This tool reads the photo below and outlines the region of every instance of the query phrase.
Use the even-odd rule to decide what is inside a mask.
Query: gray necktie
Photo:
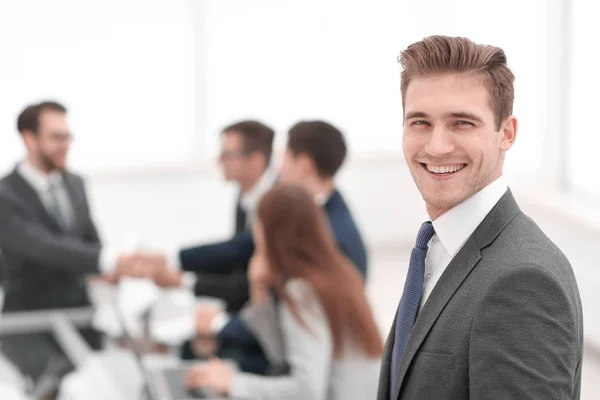
[[[60,191],[60,184],[56,182],[50,182],[49,190],[51,202],[49,211],[52,216],[59,225],[62,228],[66,231],[70,230],[69,229],[69,225],[67,217],[65,214],[65,207],[61,206],[59,191]]]

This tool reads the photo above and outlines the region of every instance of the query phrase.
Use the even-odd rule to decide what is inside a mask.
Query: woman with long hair
[[[255,252],[249,266],[249,275],[251,291],[251,307],[270,302],[272,290],[278,301],[279,313],[275,323],[279,325],[290,373],[283,376],[261,376],[237,372],[219,359],[194,367],[185,380],[188,388],[207,388],[234,398],[258,400],[267,399],[363,400],[375,397],[381,356],[383,349],[382,339],[365,295],[364,282],[355,268],[337,247],[323,211],[304,189],[293,185],[277,184],[263,196],[258,208],[257,220],[254,226]]]

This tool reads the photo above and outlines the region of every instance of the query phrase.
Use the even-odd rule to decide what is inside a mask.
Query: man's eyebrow
[[[467,112],[449,112],[444,115],[444,119],[448,119],[452,118],[457,119],[465,119],[475,121],[481,123],[483,123],[482,119],[475,114]],[[430,115],[424,112],[420,111],[414,111],[408,112],[405,116],[405,120],[419,118],[430,119],[431,117]]]
[[[444,115],[445,118],[451,118],[466,119],[474,121],[481,123],[483,123],[482,119],[476,115],[472,113],[466,112],[452,112]]]
[[[416,111],[412,112],[410,112],[405,115],[405,119],[422,118],[430,118],[430,116],[424,112]]]

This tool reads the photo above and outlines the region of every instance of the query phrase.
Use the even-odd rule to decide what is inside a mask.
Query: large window
[[[600,54],[597,50],[597,41],[600,36],[600,26],[597,19],[600,11],[600,5],[596,2],[585,0],[572,0],[572,18],[571,22],[572,34],[570,44],[570,55],[571,59],[570,68],[569,91],[568,95],[569,107],[567,111],[567,157],[568,177],[573,190],[578,192],[589,193],[600,196],[600,180],[596,174],[597,158],[600,153],[600,130],[597,119],[600,93]]]
[[[17,114],[25,104],[49,97],[65,103],[70,110],[71,124],[75,138],[71,161],[76,168],[87,170],[140,166],[176,161],[189,157],[194,150],[194,37],[188,0],[114,0],[92,1],[66,0],[57,1],[25,0],[0,3],[0,54],[3,62],[0,68],[0,131],[3,137],[0,148],[0,168],[5,169],[24,153],[15,127]]]
[[[349,137],[352,150],[357,153],[401,152],[401,101],[399,91],[399,67],[396,62],[397,54],[410,43],[432,34],[443,34],[464,36],[504,48],[517,78],[515,112],[520,120],[520,136],[508,159],[508,169],[536,172],[539,167],[544,122],[546,46],[545,25],[545,1],[506,0],[500,8],[497,3],[468,0],[448,2],[441,0],[407,1],[390,0],[348,1],[212,0],[207,3],[206,33],[207,91],[208,104],[207,131],[214,133],[207,141],[211,152],[215,152],[218,145],[217,129],[234,119],[245,116],[262,118],[282,132],[298,119],[316,117],[329,119],[343,128]]]

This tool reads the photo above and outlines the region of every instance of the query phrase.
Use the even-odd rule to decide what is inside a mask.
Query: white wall
[[[78,169],[92,172],[191,163],[216,155],[219,129],[237,119],[248,117],[262,119],[277,128],[281,145],[285,130],[300,118],[325,118],[340,126],[348,136],[350,150],[357,155],[397,154],[401,141],[401,107],[397,54],[410,43],[432,34],[461,35],[503,47],[517,76],[515,110],[520,119],[523,135],[511,157],[510,169],[538,172],[544,128],[546,44],[546,1],[505,0],[503,8],[512,8],[510,26],[527,26],[528,34],[508,28],[495,3],[482,3],[476,0],[445,1],[371,0],[348,1],[238,0],[110,0],[99,2],[82,2],[75,0],[26,0],[0,3],[0,56],[11,61],[0,64],[0,86],[6,95],[0,97],[0,131],[5,135],[0,150],[0,169],[6,169],[22,156],[22,148],[14,125],[17,114],[27,103],[49,97],[65,102],[69,109],[75,139],[71,162]]]
[[[0,131],[3,137],[0,149],[0,169],[9,168],[23,153],[16,127],[16,117],[25,105],[47,98],[59,100],[69,108],[73,134],[76,139],[71,159],[72,165],[80,169],[95,170],[118,167],[123,168],[176,161],[196,155],[196,93],[194,84],[196,69],[193,16],[187,0],[104,0],[100,2],[83,2],[76,0],[24,0],[16,2],[0,2],[0,91]]]
[[[214,154],[218,146],[218,130],[233,119],[243,116],[257,116],[272,124],[282,133],[297,119],[314,117],[325,118],[340,126],[348,137],[351,151],[357,154],[397,154],[401,145],[402,120],[401,99],[399,93],[399,67],[396,61],[399,52],[411,43],[431,34],[466,36],[478,42],[494,44],[503,48],[517,77],[515,112],[520,119],[522,135],[510,158],[509,169],[537,173],[540,163],[545,121],[546,69],[546,1],[507,0],[500,7],[498,3],[475,0],[446,1],[370,0],[351,1],[337,0],[320,1],[242,0],[208,0],[205,12],[205,43],[207,87],[207,147],[209,154]],[[511,9],[510,16],[501,11]]]
[[[598,104],[598,95],[600,91],[600,76],[597,69],[600,64],[600,54],[597,50],[597,41],[600,36],[600,27],[597,18],[600,12],[600,6],[598,2],[582,0],[573,0],[571,20],[572,30],[572,47],[568,55],[570,70],[568,100],[569,107],[566,111],[568,120],[567,151],[569,163],[568,175],[574,189],[594,195],[600,198],[600,180],[597,176],[596,167],[596,159],[600,145],[600,131],[597,126],[596,116]]]

